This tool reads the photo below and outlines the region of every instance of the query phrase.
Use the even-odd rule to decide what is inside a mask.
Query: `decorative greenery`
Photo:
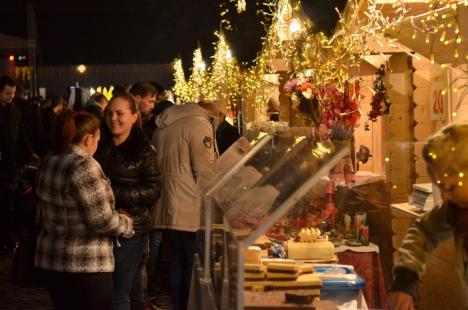
[[[391,104],[389,98],[388,98],[384,81],[385,71],[385,65],[381,65],[378,69],[376,73],[376,78],[373,83],[373,89],[374,93],[372,97],[370,105],[371,105],[371,111],[368,112],[368,121],[366,122],[365,129],[370,130],[368,122],[370,121],[374,122],[377,121],[377,117],[385,115],[389,113]]]
[[[206,88],[207,78],[206,65],[203,59],[202,55],[201,48],[197,48],[193,54],[193,60],[192,73],[190,77],[188,86],[190,94],[190,100],[195,102],[199,101],[205,97],[204,88]]]
[[[229,47],[223,35],[219,34],[212,66],[206,71],[203,95],[209,99],[219,99],[235,102],[241,97],[254,104],[257,120],[257,113],[266,115],[266,106],[271,94],[272,84],[265,80],[265,75],[276,73],[274,63],[282,59],[293,76],[307,69],[316,73],[307,80],[318,90],[318,96],[307,98],[301,94],[297,97],[296,108],[310,117],[310,122],[315,124],[337,118],[323,94],[327,85],[332,85],[345,96],[347,82],[359,72],[363,58],[378,51],[379,46],[391,46],[416,57],[397,42],[398,34],[408,25],[412,26],[414,31],[413,37],[423,34],[431,49],[435,40],[454,45],[453,64],[442,64],[443,68],[460,64],[468,58],[461,50],[463,37],[461,33],[459,12],[467,3],[462,0],[430,0],[427,11],[415,16],[410,16],[410,11],[404,0],[397,0],[392,3],[392,16],[383,15],[381,2],[374,0],[349,0],[343,13],[338,12],[339,21],[334,33],[330,38],[321,32],[314,32],[312,22],[303,18],[299,0],[256,0],[255,5],[259,15],[263,16],[262,23],[268,28],[263,41],[262,49],[255,61],[255,66],[241,70],[230,52]],[[370,121],[374,121],[379,116],[388,113],[390,104],[385,96],[385,90],[383,82],[384,69],[382,75],[378,75],[374,89],[376,93],[372,99],[372,110],[368,115]],[[187,83],[180,76],[180,68],[175,71],[175,93],[184,100],[200,93],[200,84],[196,83],[197,77],[193,70],[191,79]],[[220,0],[220,6],[223,29],[232,29],[228,20],[230,12],[243,12],[248,2],[241,0]],[[359,111],[354,107],[342,112],[339,122],[354,122]],[[453,89],[465,91],[466,87],[461,86]]]
[[[186,81],[181,59],[179,58],[178,58],[173,61],[174,77],[173,76],[174,82],[174,86],[173,88],[174,94],[178,96],[182,101],[186,101],[190,100],[190,93],[189,86]]]

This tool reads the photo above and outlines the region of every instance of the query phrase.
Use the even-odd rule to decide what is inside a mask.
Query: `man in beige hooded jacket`
[[[202,204],[202,195],[201,190],[204,180],[209,180],[211,175],[214,162],[217,157],[217,150],[215,134],[218,110],[215,104],[210,102],[201,102],[197,104],[191,103],[180,106],[173,106],[164,111],[156,120],[157,130],[155,142],[155,146],[158,152],[158,161],[163,179],[163,188],[162,195],[153,211],[153,228],[166,229],[171,248],[170,285],[174,310],[185,310],[187,305],[194,255],[197,251],[196,233],[200,228]]]

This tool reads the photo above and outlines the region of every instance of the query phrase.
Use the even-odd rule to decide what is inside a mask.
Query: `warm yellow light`
[[[464,177],[464,173],[462,172],[460,172],[459,175],[460,178],[463,178]]]
[[[200,62],[198,65],[198,68],[201,70],[205,70],[206,68],[206,64],[204,62]]]
[[[386,157],[385,158],[385,162],[389,162],[390,160],[390,158]]]
[[[232,54],[230,50],[228,50],[226,51],[226,55],[225,55],[227,60],[230,60],[232,58]]]
[[[456,111],[455,113],[454,111],[452,114],[453,117],[456,117],[457,115]]]
[[[459,44],[463,41],[462,40],[460,36],[457,36],[456,43]]]
[[[444,42],[445,41],[446,31],[444,30],[441,34],[440,39],[439,37],[440,42]]]
[[[289,31],[292,33],[300,32],[302,27],[301,26],[300,21],[295,18],[291,20],[289,27]]]
[[[81,64],[82,65],[78,65],[77,68],[76,68],[79,73],[82,74],[87,70],[87,67],[85,65]]]

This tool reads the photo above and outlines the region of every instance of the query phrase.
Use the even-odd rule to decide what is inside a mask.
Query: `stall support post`
[[[206,280],[210,279],[211,275],[210,269],[210,255],[211,239],[212,207],[211,198],[205,195],[203,199],[203,203],[205,210],[205,230],[204,253],[204,279]]]

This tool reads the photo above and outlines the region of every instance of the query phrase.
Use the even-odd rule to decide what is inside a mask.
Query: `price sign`
[[[443,79],[439,81],[433,81],[431,86],[429,106],[431,120],[440,121],[447,120],[448,98],[446,89],[447,85]]]

